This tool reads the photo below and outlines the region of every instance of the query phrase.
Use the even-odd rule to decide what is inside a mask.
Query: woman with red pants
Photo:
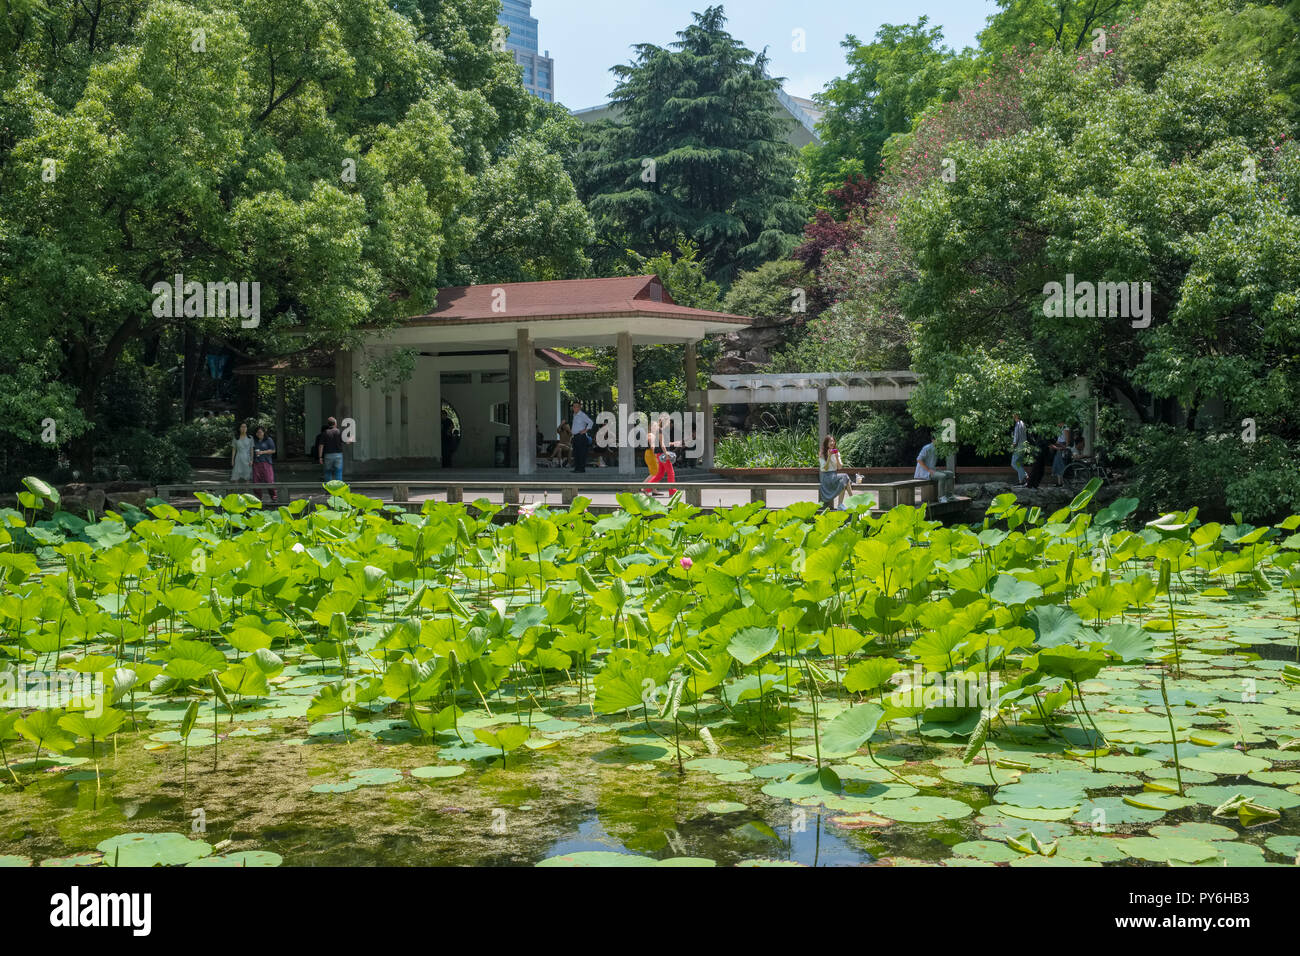
[[[671,419],[664,413],[651,427],[646,455],[646,461],[652,472],[648,480],[651,483],[663,482],[675,484],[676,480],[672,453],[669,449],[669,444],[664,432]],[[651,493],[647,488],[647,493]]]

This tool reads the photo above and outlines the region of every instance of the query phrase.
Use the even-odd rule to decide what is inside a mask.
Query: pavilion
[[[444,410],[460,423],[461,441],[452,461],[456,468],[516,467],[522,476],[537,473],[535,434],[551,437],[570,411],[561,407],[560,372],[592,367],[554,349],[603,345],[617,348],[617,401],[634,413],[633,345],[685,344],[684,370],[693,410],[704,412],[704,448],[712,449],[712,416],[707,391],[693,391],[697,377],[695,345],[709,334],[730,332],[752,324],[749,318],[677,305],[655,275],[626,277],[475,285],[438,290],[436,309],[368,336],[359,347],[332,355],[332,386],[326,381],[306,386],[305,411],[309,429],[329,414],[355,421],[355,441],[348,446],[348,474],[440,466],[445,462],[440,422]],[[357,373],[399,349],[414,350],[414,371],[406,381],[385,389],[377,382],[364,383]],[[640,468],[635,448],[618,448],[618,473],[632,475]]]

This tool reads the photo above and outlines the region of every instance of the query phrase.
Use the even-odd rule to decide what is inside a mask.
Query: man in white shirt
[[[1027,443],[1027,429],[1019,413],[1013,413],[1014,424],[1013,437],[1013,449],[1011,464],[1018,476],[1018,484],[1022,486],[1026,484],[1027,475],[1026,470],[1023,466],[1023,458],[1025,447]]]
[[[939,502],[948,502],[953,477],[953,473],[945,470],[939,470],[937,466],[937,452],[932,433],[927,443],[923,447],[917,457],[914,478],[919,479],[932,479],[938,481]]]
[[[575,473],[585,473],[587,456],[592,442],[591,430],[594,426],[593,420],[583,411],[581,402],[575,401],[572,405],[573,418],[572,423],[572,449]]]

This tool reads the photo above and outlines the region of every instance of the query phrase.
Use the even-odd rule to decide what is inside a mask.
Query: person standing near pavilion
[[[253,450],[254,440],[249,434],[247,422],[241,422],[238,427],[237,434],[232,444],[231,475],[231,481],[248,482],[252,476]]]
[[[574,473],[585,473],[588,452],[590,448],[592,440],[590,432],[594,425],[593,420],[584,412],[580,401],[574,401],[572,405],[573,418],[572,423],[572,433],[574,468]]]
[[[1054,453],[1052,468],[1052,473],[1058,487],[1063,486],[1063,478],[1068,460],[1068,456],[1073,444],[1071,429],[1062,421],[1057,427],[1061,430],[1051,448]]]
[[[649,483],[665,482],[671,484],[676,484],[674,464],[675,454],[672,450],[666,432],[671,426],[671,416],[664,412],[651,426],[645,458],[652,475],[648,479]],[[645,489],[646,493],[652,493],[650,489]]]
[[[327,419],[326,426],[318,438],[316,448],[318,463],[322,465],[323,473],[323,481],[342,480],[343,474],[343,443],[342,436],[335,417],[331,416]]]
[[[1023,465],[1024,452],[1028,441],[1027,429],[1025,424],[1018,413],[1013,413],[1014,427],[1013,431],[1011,464],[1017,474],[1019,486],[1025,486],[1027,479],[1027,472]]]
[[[267,433],[265,428],[259,425],[255,430],[254,435],[252,474],[253,484],[274,484],[275,480],[273,465],[276,448],[276,443]],[[278,501],[278,491],[272,487],[270,494],[272,502]]]

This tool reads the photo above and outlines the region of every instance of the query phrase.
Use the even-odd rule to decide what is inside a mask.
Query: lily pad
[[[718,774],[744,771],[748,768],[745,762],[713,757],[705,757],[685,762],[684,769],[708,772]]]
[[[1057,856],[1071,860],[1105,862],[1113,862],[1126,859],[1126,855],[1119,847],[1121,839],[1091,835],[1075,834],[1062,837],[1057,842]]]
[[[1126,804],[1121,797],[1098,797],[1085,802],[1071,818],[1075,823],[1091,827],[1096,831],[1105,832],[1105,829],[1124,824],[1151,823],[1161,819],[1165,814],[1163,810],[1139,808]]]
[[[224,855],[211,856],[189,863],[189,867],[279,867],[283,862],[283,858],[278,854],[267,851],[253,850]]]
[[[164,832],[160,833],[129,833],[107,839],[98,844],[97,848],[104,856],[104,865],[124,867],[149,867],[161,865],[184,865],[207,856],[213,852],[212,846],[205,842],[192,840],[180,833]]]
[[[40,862],[40,867],[82,867],[99,865],[103,859],[102,853],[85,853],[64,857],[49,858]]]
[[[1243,775],[1256,771],[1271,769],[1271,762],[1257,757],[1253,757],[1234,749],[1217,749],[1182,759],[1182,765],[1194,769],[1202,770],[1218,774]]]
[[[748,808],[742,803],[730,801],[716,801],[707,804],[706,808],[710,813],[724,814],[742,811]]]
[[[872,805],[872,811],[898,821],[916,823],[960,819],[972,814],[975,810],[969,805],[953,798],[917,796],[908,798],[880,800]]]
[[[987,840],[975,840],[957,844],[952,849],[954,856],[964,856],[988,862],[1009,862],[1023,855],[1009,847],[1004,843]]]
[[[1185,837],[1132,837],[1118,842],[1120,847],[1125,854],[1134,858],[1155,862],[1177,862],[1196,863],[1218,856],[1218,851],[1214,843]]]
[[[411,776],[420,779],[435,779],[456,777],[465,773],[467,769],[463,766],[431,765],[414,768],[411,772]]]
[[[314,793],[341,793],[350,792],[358,789],[360,784],[351,780],[346,782],[316,784],[309,789]]]
[[[350,781],[362,786],[378,786],[398,782],[403,778],[400,770],[393,768],[364,768],[351,771],[349,775]]]

